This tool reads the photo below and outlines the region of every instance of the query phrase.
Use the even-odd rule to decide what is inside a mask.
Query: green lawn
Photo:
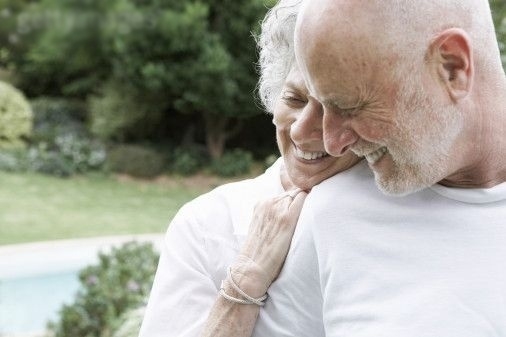
[[[5,244],[56,239],[158,232],[164,232],[168,223],[180,206],[197,195],[210,189],[210,185],[202,184],[189,187],[180,180],[168,179],[156,182],[136,181],[98,175],[61,179],[35,174],[21,174],[0,172],[0,245]]]

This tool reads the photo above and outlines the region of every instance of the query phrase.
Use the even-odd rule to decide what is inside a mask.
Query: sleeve
[[[184,206],[175,217],[168,228],[165,238],[158,267],[141,328],[139,337],[196,337],[200,335],[210,310],[217,297],[217,289],[208,273],[204,234],[199,223],[193,215],[196,214],[190,203]]]

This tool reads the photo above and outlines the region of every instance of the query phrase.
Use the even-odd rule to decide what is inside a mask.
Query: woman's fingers
[[[281,198],[289,197],[290,198],[293,200],[299,193],[303,191],[302,189],[298,188],[295,189],[286,191],[279,196]]]
[[[301,211],[304,203],[307,196],[307,193],[303,190],[300,189],[297,193],[293,199],[293,200],[289,206],[289,213],[292,217],[292,221],[296,224],[298,220]]]
[[[257,293],[261,290],[265,291],[273,280],[277,278],[286,258],[299,216],[307,193],[301,189],[297,188],[283,193],[276,197],[260,202],[255,208],[248,236],[241,250],[241,254],[243,258],[238,260],[233,270],[237,274],[241,274],[246,287]]]

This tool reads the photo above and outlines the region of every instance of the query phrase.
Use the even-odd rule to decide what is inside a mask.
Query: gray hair
[[[257,38],[257,42],[259,50],[259,65],[260,77],[258,86],[258,90],[261,101],[268,113],[272,113],[276,102],[281,93],[284,83],[293,64],[295,59],[294,54],[294,33],[296,21],[302,0],[280,0],[276,5],[269,10],[261,24],[261,33]]]

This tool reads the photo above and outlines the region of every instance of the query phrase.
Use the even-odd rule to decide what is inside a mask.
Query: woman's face
[[[293,184],[306,190],[337,173],[347,169],[357,163],[360,159],[350,151],[340,157],[332,157],[325,152],[322,135],[323,110],[321,104],[313,98],[309,94],[301,74],[295,65],[288,75],[280,96],[276,103],[273,113],[273,122],[276,127],[276,134],[278,146],[284,160],[286,170]]]

